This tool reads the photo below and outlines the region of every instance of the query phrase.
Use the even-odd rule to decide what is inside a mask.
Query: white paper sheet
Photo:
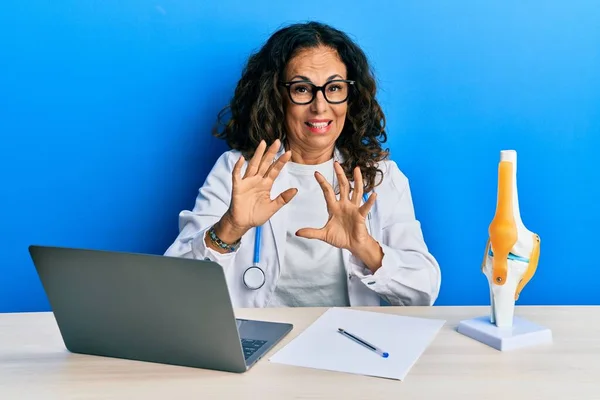
[[[403,380],[409,371],[443,326],[446,320],[418,318],[340,308],[332,308],[328,310],[303,332],[270,358],[270,362],[304,367]],[[338,328],[344,329],[389,353],[389,357],[385,358],[347,338],[338,332]]]

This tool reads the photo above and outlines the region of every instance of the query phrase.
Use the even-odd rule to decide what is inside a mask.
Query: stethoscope
[[[262,226],[257,226],[255,229],[254,258],[252,266],[246,269],[243,275],[243,283],[248,289],[255,290],[260,289],[264,284],[266,280],[264,271],[260,266],[260,253],[262,230]],[[371,213],[369,212],[367,216],[369,232],[370,230],[372,233],[371,224]],[[363,201],[366,202],[369,196],[366,192],[363,196]]]

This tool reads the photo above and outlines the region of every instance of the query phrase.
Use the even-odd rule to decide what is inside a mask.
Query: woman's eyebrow
[[[306,81],[310,81],[312,80],[308,78],[308,77],[300,75],[296,75],[291,78],[290,77],[290,81],[295,80],[293,79],[299,78]]]
[[[327,82],[328,81],[332,80],[337,77],[338,78],[343,79],[341,75],[337,74],[335,74],[327,78]]]
[[[305,76],[300,75],[296,75],[291,78],[290,77],[290,81],[295,80],[293,79],[299,78],[306,81],[312,82],[313,81],[309,78]],[[343,79],[341,75],[337,74],[334,74],[327,78],[326,81],[330,81],[334,79],[334,78],[338,78]]]

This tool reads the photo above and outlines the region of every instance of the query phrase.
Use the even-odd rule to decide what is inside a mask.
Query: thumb
[[[309,239],[313,239],[324,240],[325,238],[325,234],[323,230],[322,229],[306,228],[301,228],[303,229],[299,229],[296,233],[296,236],[303,237]]]
[[[363,218],[367,216],[374,204],[377,196],[377,192],[373,192],[369,197],[367,201],[359,208],[359,211]]]
[[[291,188],[283,192],[276,198],[272,201],[274,202],[276,211],[277,211],[281,208],[286,204],[290,202],[297,193],[299,191],[295,188]]]

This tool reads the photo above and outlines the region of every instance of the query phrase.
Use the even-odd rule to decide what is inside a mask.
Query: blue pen
[[[352,334],[341,328],[338,328],[338,332],[345,336],[346,337],[367,348],[373,351],[378,354],[384,358],[387,358],[389,355],[389,353],[385,352],[377,347],[369,343],[363,339],[353,334]]]

